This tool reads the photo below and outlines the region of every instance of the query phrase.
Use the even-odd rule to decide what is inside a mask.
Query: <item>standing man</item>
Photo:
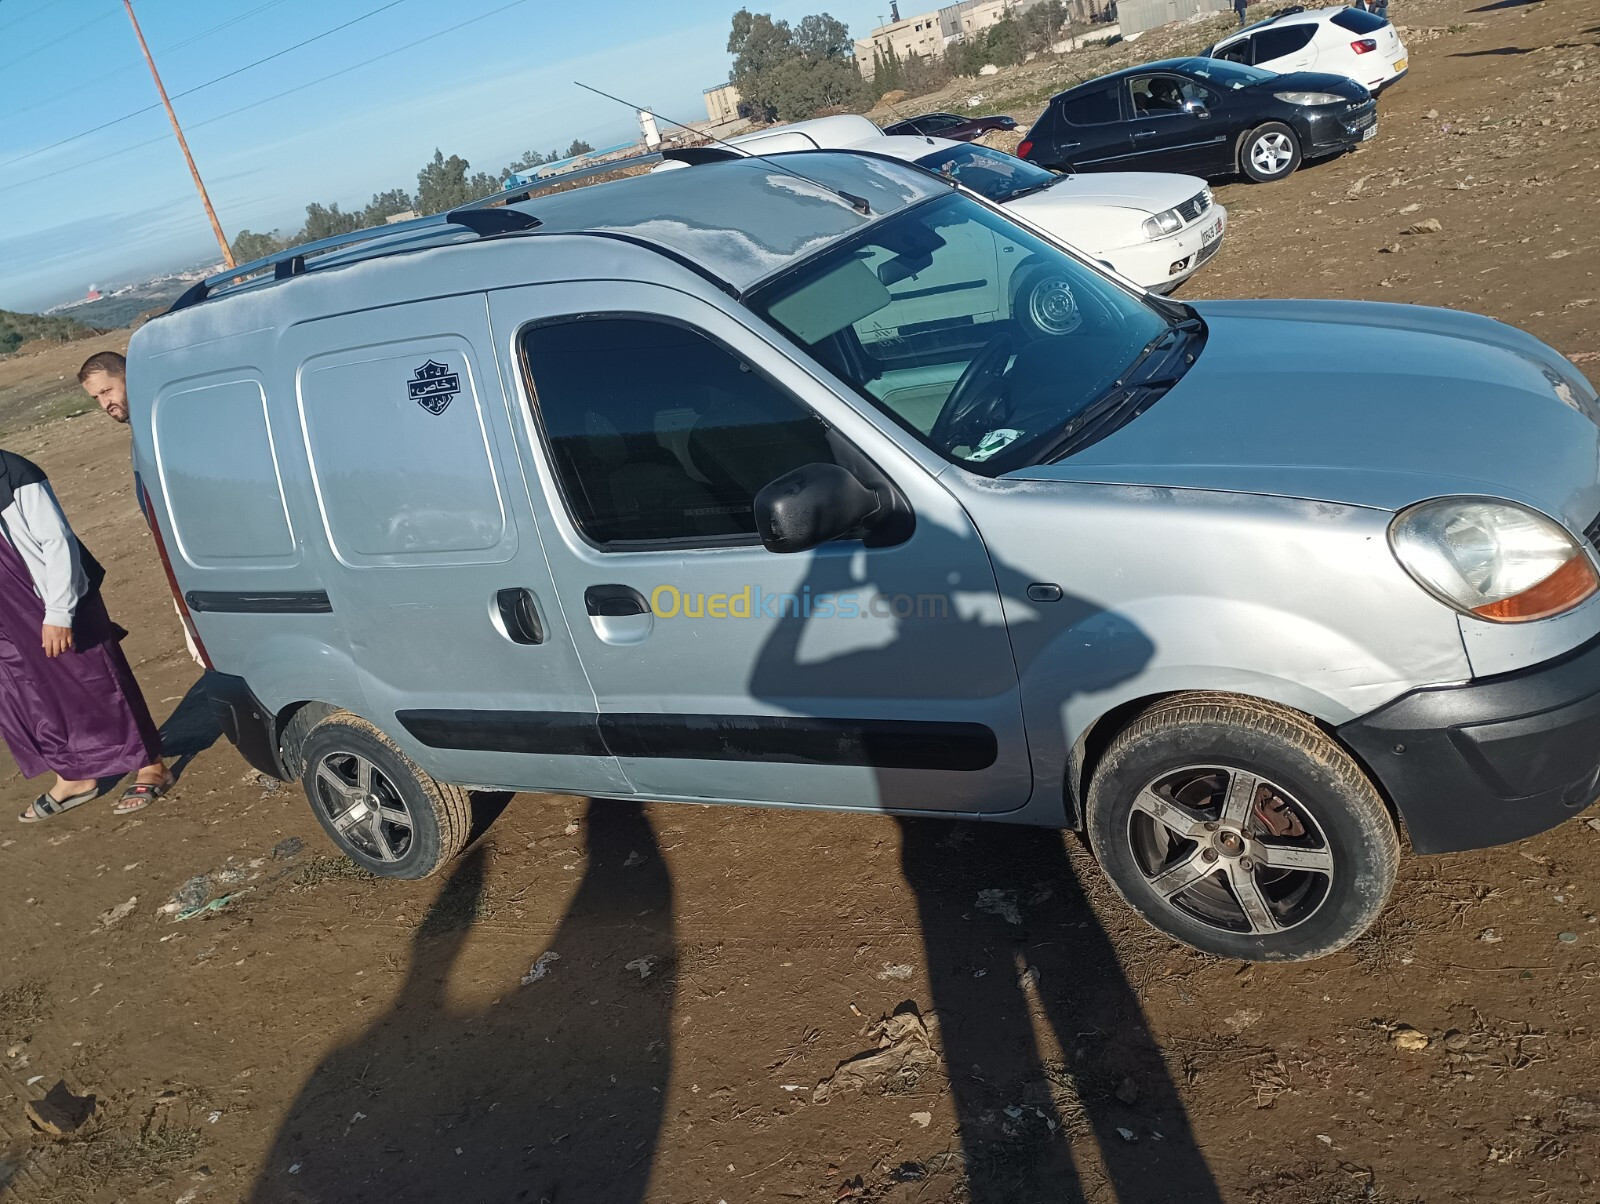
[[[1238,25],[1242,28],[1246,23],[1246,13],[1248,0],[1233,0],[1233,6],[1238,18]]]
[[[140,810],[166,793],[174,783],[161,758],[160,736],[118,641],[124,633],[109,618],[98,586],[105,573],[72,532],[43,471],[25,458],[0,449],[0,733],[25,778],[54,770],[58,780],[18,817],[25,823],[39,822],[95,798],[99,779],[138,771],[114,809],[118,815]]]
[[[126,392],[126,362],[124,356],[114,351],[105,351],[93,354],[85,360],[78,373],[78,380],[84,389],[106,414],[119,424],[128,425],[129,415]],[[196,664],[204,668],[205,664],[196,645],[188,621],[174,598],[174,607],[184,634],[187,651]],[[142,509],[144,502],[141,496],[138,500]]]

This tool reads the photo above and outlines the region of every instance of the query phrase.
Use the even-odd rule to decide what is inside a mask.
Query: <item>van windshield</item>
[[[980,474],[994,475],[1077,451],[1143,409],[1122,410],[1124,401],[1154,400],[1137,389],[1143,369],[1168,363],[1201,325],[1172,319],[1161,308],[970,197],[957,194],[915,206],[798,265],[751,296],[748,303],[870,402],[942,455]]]

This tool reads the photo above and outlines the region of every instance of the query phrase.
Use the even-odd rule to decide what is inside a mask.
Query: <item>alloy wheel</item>
[[[1232,767],[1195,765],[1164,774],[1141,789],[1128,816],[1127,837],[1133,857],[1149,888],[1169,906],[1221,932],[1271,935],[1297,927],[1316,914],[1328,899],[1337,865],[1327,837],[1311,810],[1280,786],[1262,775]]]
[[[1264,134],[1255,141],[1250,152],[1252,164],[1264,175],[1277,175],[1293,160],[1294,149],[1289,135],[1276,131]]]
[[[353,850],[379,862],[399,861],[410,850],[415,832],[414,820],[399,790],[377,766],[357,753],[333,752],[324,755],[316,766],[314,777],[316,801],[329,822]]]

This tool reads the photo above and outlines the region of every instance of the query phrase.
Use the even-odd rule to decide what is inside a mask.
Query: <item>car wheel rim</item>
[[[1276,174],[1283,170],[1292,159],[1293,149],[1289,138],[1285,133],[1273,132],[1264,135],[1257,139],[1252,149],[1251,156],[1253,164],[1264,174]]]
[[[1075,331],[1081,322],[1081,314],[1067,280],[1058,277],[1043,281],[1030,292],[1028,303],[1029,319],[1038,330],[1049,335],[1062,335]]]
[[[415,826],[410,810],[393,782],[371,761],[355,753],[335,752],[324,755],[317,764],[314,776],[316,803],[331,826],[352,849],[378,862],[400,861],[413,845]]]
[[[1167,773],[1147,784],[1138,794],[1129,815],[1126,836],[1134,861],[1148,888],[1168,907],[1221,932],[1267,937],[1304,925],[1327,904],[1338,865],[1321,824],[1303,802],[1263,775],[1231,767],[1193,766]]]

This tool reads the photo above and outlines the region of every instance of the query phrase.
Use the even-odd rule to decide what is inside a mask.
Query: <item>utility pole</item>
[[[127,12],[158,91],[199,194],[227,267],[231,268],[237,265],[219,222],[200,174],[191,153],[134,13],[131,0],[123,0]]]

